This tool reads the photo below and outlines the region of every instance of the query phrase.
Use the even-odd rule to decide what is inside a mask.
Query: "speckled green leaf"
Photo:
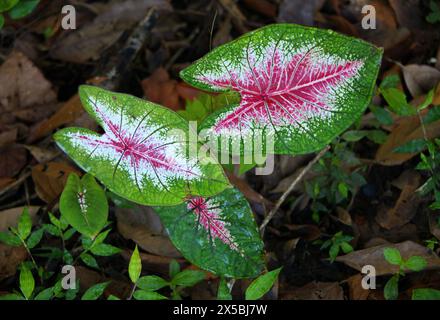
[[[159,207],[155,209],[169,234],[173,243],[187,260],[203,269],[219,275],[236,278],[252,277],[260,274],[264,267],[263,254],[263,245],[249,205],[241,193],[235,189],[227,189],[218,195],[208,198],[195,197],[178,206],[170,207]]]
[[[181,72],[181,76],[185,81],[198,88],[210,91],[227,91],[231,90],[241,93],[241,103],[231,105],[207,118],[201,126],[210,140],[216,142],[219,137],[229,141],[242,143],[240,152],[245,154],[243,146],[255,140],[255,134],[260,134],[264,137],[273,138],[274,144],[274,152],[280,154],[298,154],[311,152],[322,148],[351,125],[364,111],[370,101],[381,61],[383,51],[364,41],[339,34],[331,31],[289,24],[280,24],[267,26],[249,33],[231,42],[217,48]],[[271,145],[266,145],[263,139],[266,150],[271,151]]]
[[[66,185],[60,198],[60,210],[62,215],[66,220],[71,225],[79,232],[93,239],[104,227],[107,221],[108,213],[108,202],[104,192],[92,175],[88,174],[84,175],[81,179],[75,173],[71,173],[68,178]]]
[[[59,146],[85,170],[93,174],[114,193],[131,201],[146,205],[175,205],[183,202],[188,195],[210,196],[220,192],[229,185],[219,164],[215,163],[202,164],[204,159],[196,155],[197,144],[188,144],[190,130],[188,122],[174,112],[166,108],[129,95],[110,92],[96,87],[80,86],[80,97],[85,108],[104,130],[105,134],[101,135],[83,128],[70,128],[61,130],[55,134],[55,139]]]

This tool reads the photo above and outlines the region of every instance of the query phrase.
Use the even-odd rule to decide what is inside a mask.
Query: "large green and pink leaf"
[[[181,203],[190,195],[210,196],[220,192],[229,185],[220,166],[216,163],[201,164],[195,151],[189,152],[188,135],[190,129],[188,123],[177,114],[166,108],[126,94],[115,93],[91,86],[81,86],[79,91],[81,100],[86,110],[106,132],[102,135],[84,128],[68,128],[58,131],[54,137],[59,146],[81,167],[95,176],[113,192],[136,203],[147,205],[173,205]]]
[[[216,140],[220,137],[225,137],[231,141],[241,141],[242,146],[252,139],[258,129],[263,136],[272,137],[274,141],[274,152],[280,154],[298,154],[311,152],[322,148],[354,122],[363,112],[370,102],[381,61],[382,50],[364,41],[338,34],[332,31],[287,24],[279,24],[265,27],[247,34],[236,40],[215,49],[181,72],[181,77],[193,86],[210,91],[235,91],[241,94],[241,103],[231,105],[207,118],[200,128],[206,130],[207,137]]]
[[[221,193],[210,198],[195,197],[178,206],[170,207],[158,207],[154,209],[159,215],[174,245],[191,263],[218,275],[236,278],[254,277],[261,273],[264,267],[263,250],[263,245],[249,205],[242,194],[237,189],[227,189]]]

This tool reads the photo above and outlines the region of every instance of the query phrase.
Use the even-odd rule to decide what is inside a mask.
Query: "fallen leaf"
[[[145,97],[150,101],[163,105],[173,110],[177,110],[182,109],[182,105],[179,99],[179,95],[177,89],[177,81],[170,79],[168,72],[163,68],[159,68],[154,71],[152,75],[147,78],[141,81],[141,85],[143,89]]]
[[[153,7],[158,10],[170,10],[171,6],[168,0],[127,0],[122,2],[117,0],[114,0],[106,4],[103,11],[91,22],[76,30],[67,30],[64,37],[60,37],[53,45],[50,50],[50,54],[53,58],[57,59],[81,64],[85,63],[89,60],[101,57],[101,53],[110,47],[119,39],[123,32],[128,30],[135,26],[141,19],[145,17],[149,9]]]
[[[314,26],[315,15],[318,10],[325,4],[325,0],[311,0],[307,1],[297,0],[283,0],[279,7],[279,11],[277,19],[278,22],[286,22],[300,24],[310,26]]]
[[[6,147],[0,148],[0,178],[11,178],[20,172],[22,168],[26,165],[27,155],[26,151],[23,147],[16,145],[11,145]]]
[[[373,265],[375,268],[377,277],[378,276],[393,274],[397,273],[399,270],[399,266],[390,264],[385,260],[383,252],[385,248],[393,248],[397,249],[405,260],[415,255],[423,257],[427,262],[427,266],[425,270],[435,270],[440,269],[440,259],[437,255],[427,248],[412,241],[405,241],[405,242],[394,244],[386,244],[352,252],[346,255],[340,256],[336,258],[336,261],[341,262],[359,271],[366,265]],[[410,270],[406,270],[406,272],[413,272]]]
[[[47,149],[31,145],[26,145],[24,146],[39,163],[44,163],[54,159],[56,156],[60,155],[60,152],[55,150]]]
[[[413,97],[417,97],[427,92],[436,86],[440,80],[440,71],[433,67],[426,65],[409,64],[403,67],[402,69],[405,82],[410,92]]]
[[[415,192],[420,185],[421,177],[418,171],[408,170],[403,172],[398,179],[405,181],[404,185],[398,199],[393,208],[386,210],[380,210],[375,219],[380,226],[388,230],[396,227],[400,227],[410,222],[417,212],[416,208],[420,205],[421,200],[417,193]],[[398,183],[403,184],[400,180]]]
[[[124,238],[132,240],[141,248],[144,250],[157,255],[176,258],[181,257],[181,255],[170,241],[160,220],[151,207],[139,206],[133,209],[119,208],[116,209],[117,226],[119,232]]]
[[[50,106],[56,101],[56,95],[52,88],[51,83],[46,80],[40,70],[24,55],[20,52],[14,51],[0,67],[0,101],[0,109],[1,115],[0,122],[13,122],[15,117],[22,118],[27,121],[36,121],[35,117],[50,110]],[[36,107],[40,111],[35,113]]]
[[[375,161],[380,164],[390,166],[399,165],[417,155],[417,153],[399,153],[393,152],[396,148],[403,145],[409,141],[417,139],[424,139],[424,134],[423,129],[420,124],[420,120],[418,116],[413,116],[409,117],[401,117],[396,120],[387,139],[378,149],[375,156]],[[440,121],[436,121],[425,126],[427,139],[432,139],[440,136]],[[421,115],[423,117],[429,108],[422,110]]]
[[[14,275],[17,271],[18,266],[27,258],[27,253],[24,247],[13,247],[5,245],[0,242],[0,281],[6,278]]]
[[[288,291],[280,294],[280,299],[285,300],[344,300],[343,290],[338,282],[321,282],[313,281],[304,286],[300,288],[295,289],[291,289]]]
[[[349,296],[350,300],[367,300],[370,290],[362,288],[362,280],[365,275],[360,274],[356,274],[356,275],[349,277],[347,280],[348,285],[349,289]]]
[[[65,163],[54,162],[50,162],[45,164],[38,164],[32,168],[32,178],[35,184],[36,192],[40,199],[50,204],[54,202],[61,194],[63,190],[67,180],[69,173],[75,173],[81,175],[79,171],[71,166]]]

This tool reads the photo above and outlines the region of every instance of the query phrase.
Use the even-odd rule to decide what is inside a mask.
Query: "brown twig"
[[[305,175],[318,160],[330,149],[330,146],[327,146],[319,152],[312,161],[308,163],[306,167],[305,167],[291,184],[288,189],[284,192],[277,202],[274,207],[265,218],[260,226],[260,231],[263,236],[264,232],[266,226],[270,221],[276,213],[287,197],[295,187],[302,179]]]

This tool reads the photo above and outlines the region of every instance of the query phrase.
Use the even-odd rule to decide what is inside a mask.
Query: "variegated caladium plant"
[[[78,165],[95,176],[111,191],[131,201],[146,205],[175,205],[183,202],[189,195],[210,196],[218,193],[225,189],[229,184],[220,165],[212,161],[199,161],[198,155],[188,151],[188,134],[190,130],[188,122],[174,112],[166,108],[126,94],[115,93],[91,86],[80,86],[79,94],[85,109],[104,130],[103,135],[84,128],[66,128],[57,132],[54,136],[56,142]]]
[[[256,131],[261,135],[274,138],[274,150],[267,150],[277,154],[300,154],[312,152],[322,148],[351,125],[363,112],[370,102],[381,61],[382,50],[364,41],[338,34],[332,31],[287,24],[277,24],[261,28],[215,49],[199,60],[182,71],[181,76],[186,82],[200,89],[217,92],[226,91],[236,91],[242,96],[239,103],[230,105],[207,118],[200,128],[215,144],[219,136],[241,143],[241,155],[247,141],[252,141]]]
[[[254,277],[261,273],[264,267],[263,250],[263,245],[249,205],[241,193],[235,189],[227,189],[218,195],[210,197],[192,197],[179,206],[154,208],[160,217],[174,244],[187,260],[196,265],[215,274],[235,278]]]

